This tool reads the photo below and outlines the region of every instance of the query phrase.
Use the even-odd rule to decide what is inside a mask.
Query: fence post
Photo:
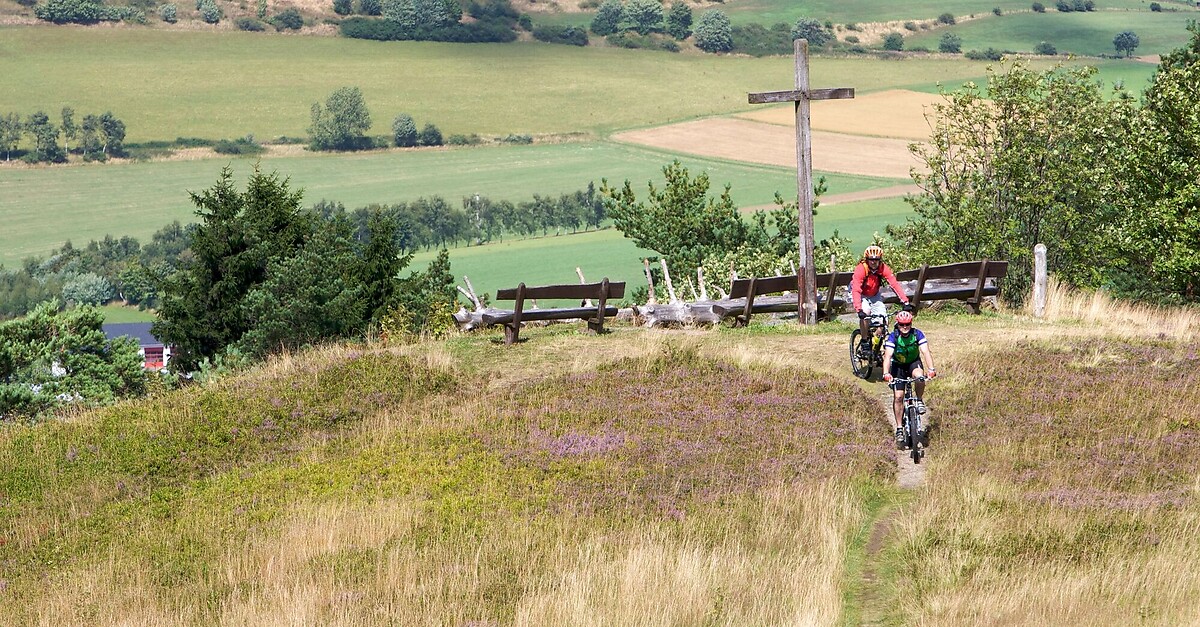
[[[1035,245],[1034,250],[1033,304],[1033,313],[1036,318],[1042,318],[1045,314],[1047,295],[1047,247],[1040,243]]]

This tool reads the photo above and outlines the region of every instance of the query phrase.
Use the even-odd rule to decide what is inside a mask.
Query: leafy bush
[[[255,18],[247,17],[240,17],[235,20],[235,25],[239,30],[253,32],[260,32],[265,31],[265,24]]]
[[[694,44],[703,51],[712,53],[732,51],[732,28],[729,19],[722,11],[714,9],[702,14],[694,32]]]
[[[999,7],[995,7],[992,9],[992,13],[997,16],[1001,16],[1002,14],[1002,9]]]
[[[215,152],[219,154],[232,155],[258,155],[265,152],[265,148],[260,144],[254,141],[253,137],[249,136],[232,140],[227,140],[223,139],[216,142],[213,147]]]
[[[287,29],[294,30],[298,30],[302,28],[304,24],[304,19],[296,8],[288,8],[274,16],[271,22],[278,32]]]
[[[844,41],[851,44],[857,44],[861,41],[856,35],[850,35],[845,37]]]
[[[173,4],[166,4],[159,7],[159,17],[165,22],[173,24],[177,22],[177,7]]]
[[[421,131],[418,137],[418,144],[424,146],[440,146],[444,144],[442,133],[436,126],[431,123],[427,123]]]
[[[334,11],[337,15],[349,15],[352,11],[353,7],[352,4],[352,0],[333,0],[332,6]]]
[[[1045,13],[1045,7],[1042,3],[1038,2],[1034,2],[1031,6],[1032,10],[1036,13]]]
[[[661,32],[663,28],[663,7],[658,0],[627,0],[623,7],[620,28],[632,30],[643,35],[647,35],[653,32]]]
[[[483,139],[477,134],[466,135],[460,134],[452,134],[447,139],[446,143],[449,145],[478,145],[483,143]]]
[[[1162,5],[1157,2],[1150,2],[1149,8],[1151,12],[1162,12]]]
[[[540,41],[550,43],[580,46],[586,46],[588,43],[588,37],[585,29],[573,26],[553,25],[541,25],[534,28],[532,33],[534,38]]]
[[[990,47],[983,51],[975,50],[970,50],[964,54],[965,57],[972,60],[982,60],[997,61],[1001,60],[1003,53],[993,48]]]
[[[693,16],[691,7],[685,3],[676,1],[672,3],[664,19],[666,33],[679,40],[685,39],[691,35],[691,29],[693,22]]]
[[[961,37],[953,32],[944,33],[939,42],[939,52],[948,53],[961,53]]]
[[[35,7],[34,14],[38,19],[59,24],[69,23],[86,24],[95,24],[103,19],[105,6],[98,0],[49,0],[45,3]]]
[[[338,27],[342,35],[351,38],[385,41],[415,40],[420,41],[436,41],[460,43],[471,43],[494,42],[501,43],[515,41],[517,37],[510,24],[500,20],[479,21],[468,24],[456,24],[447,27],[410,30],[391,20],[369,17],[351,17],[342,21]]]
[[[952,25],[956,23],[955,15],[947,12],[942,14],[938,16],[937,21],[942,24],[948,25]]]
[[[213,0],[201,0],[197,6],[203,21],[210,24],[215,24],[219,23],[222,17],[222,10],[217,6]]]
[[[793,48],[792,27],[784,23],[778,23],[772,26],[769,30],[760,24],[751,23],[744,25],[734,26],[732,29],[733,51],[742,54],[757,56],[780,55],[792,54]]]
[[[886,35],[883,42],[882,47],[884,50],[895,51],[903,50],[904,44],[904,36],[897,32],[891,32]]]
[[[911,31],[917,31],[918,29],[917,25],[914,22],[908,21],[903,25],[906,30]]]
[[[605,41],[612,46],[630,49],[663,50],[673,52],[679,52],[679,45],[672,39],[664,39],[662,35],[641,35],[633,31],[625,31],[606,36]]]
[[[382,4],[381,0],[359,0],[358,13],[369,16],[378,16],[382,14]]]
[[[412,147],[417,145],[418,133],[414,120],[410,115],[403,113],[394,118],[392,129],[393,142],[396,147]]]
[[[1034,50],[1035,54],[1051,56],[1057,55],[1057,48],[1051,43],[1043,41],[1035,46]]]
[[[818,20],[811,18],[801,18],[796,21],[791,33],[793,39],[805,39],[812,47],[822,47],[834,38],[831,33],[825,30],[823,26]]]
[[[590,30],[598,35],[605,36],[616,33],[619,29],[623,10],[620,0],[604,0],[599,6],[597,12],[590,25]]]
[[[533,143],[533,139],[531,135],[525,134],[510,134],[500,139],[501,142],[509,144],[527,145]]]
[[[1073,4],[1072,4],[1066,0],[1058,0],[1055,5],[1056,9],[1060,12],[1072,12],[1074,8]]]

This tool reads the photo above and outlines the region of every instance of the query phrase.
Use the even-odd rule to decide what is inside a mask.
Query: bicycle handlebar
[[[931,377],[923,376],[918,377],[904,378],[893,377],[891,383],[906,383],[911,382],[926,381],[931,379]]]

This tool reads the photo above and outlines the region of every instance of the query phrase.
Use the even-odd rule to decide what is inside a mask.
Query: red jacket
[[[853,307],[856,311],[861,310],[861,301],[863,296],[873,297],[878,294],[883,281],[885,280],[903,303],[908,303],[908,298],[903,288],[898,282],[892,269],[885,263],[881,262],[878,271],[870,272],[866,262],[860,262],[856,267],[850,283]]]

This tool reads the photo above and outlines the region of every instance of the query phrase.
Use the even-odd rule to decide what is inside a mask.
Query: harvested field
[[[620,133],[613,136],[615,140],[649,146],[669,151],[794,168],[796,164],[795,134],[790,127],[733,118],[712,118],[654,128]],[[814,131],[812,138],[813,169],[820,171],[902,179],[908,178],[910,168],[920,164],[909,152],[907,140],[860,136]]]
[[[891,90],[866,95],[850,100],[815,102],[811,108],[813,168],[820,171],[908,179],[910,168],[921,165],[908,151],[908,144],[927,138],[930,130],[924,115],[940,97],[936,95],[902,90]],[[772,107],[724,118],[713,118],[615,134],[613,139],[684,153],[795,168],[794,107],[786,106]]]
[[[812,103],[810,121],[813,130],[847,134],[924,141],[930,136],[930,128],[925,118],[926,113],[932,111],[932,105],[942,100],[939,95],[905,90],[890,90],[857,96],[852,100],[816,101]],[[794,127],[794,106],[785,105],[758,109],[734,117],[750,120]]]

